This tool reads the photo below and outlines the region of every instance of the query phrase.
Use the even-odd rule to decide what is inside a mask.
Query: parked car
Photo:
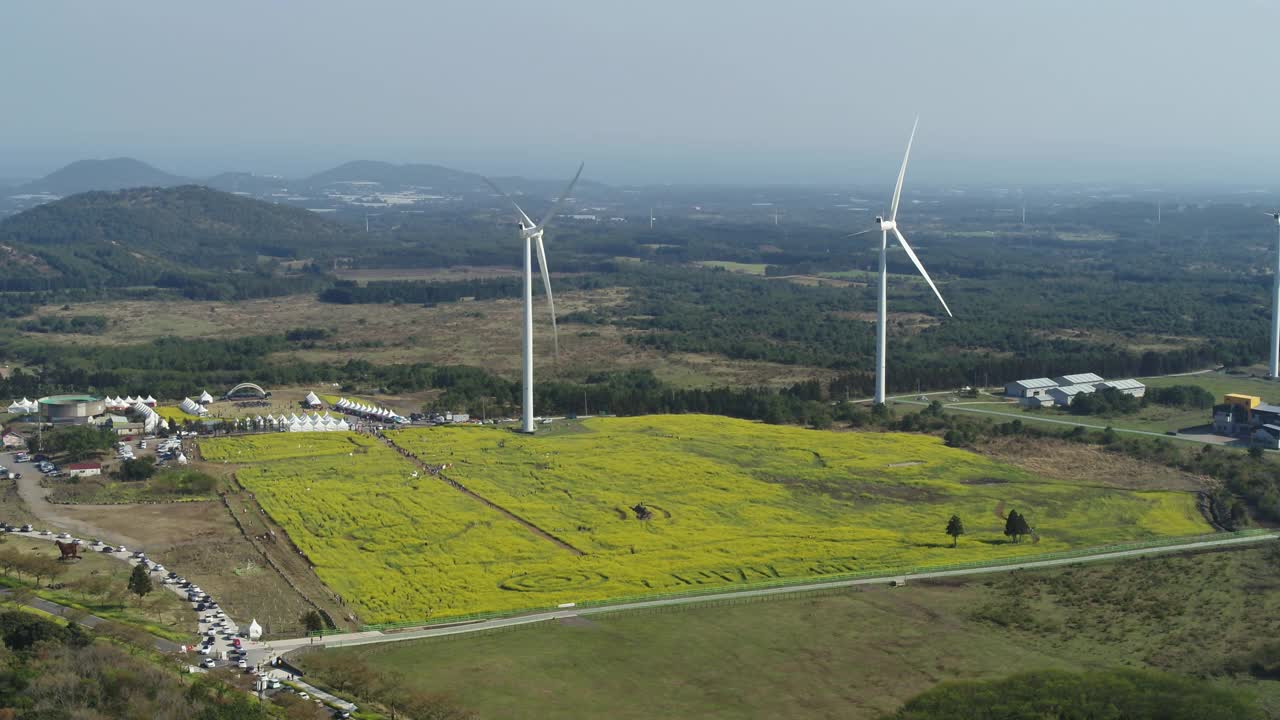
[[[101,552],[107,553],[111,553],[115,551],[113,547],[109,545],[105,545],[101,548]]]
[[[33,531],[33,527],[29,524],[24,524],[21,529],[22,532],[31,532]]]
[[[206,658],[201,662],[201,666],[205,668],[214,668],[216,665],[216,661],[212,658]]]

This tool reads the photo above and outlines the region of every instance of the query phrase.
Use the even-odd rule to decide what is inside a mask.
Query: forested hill
[[[189,181],[181,177],[165,172],[133,158],[114,158],[110,159],[91,159],[76,161],[40,179],[19,187],[19,192],[34,193],[49,193],[64,196],[95,190],[105,191],[139,187],[165,187],[183,184]]]
[[[478,175],[431,164],[397,164],[375,161],[353,161],[313,175],[302,181],[306,186],[315,188],[346,182],[375,182],[386,188],[418,187],[452,191],[465,191],[483,186],[483,182]]]
[[[351,230],[302,209],[267,203],[201,187],[188,185],[172,188],[148,188],[80,194],[40,206],[0,221],[0,252],[5,255],[8,272],[0,280],[0,290],[37,290],[62,287],[115,287],[156,284],[184,285],[172,276],[188,277],[208,273],[226,276],[228,270],[261,272],[265,258],[291,259],[309,256],[313,251],[351,245]]]

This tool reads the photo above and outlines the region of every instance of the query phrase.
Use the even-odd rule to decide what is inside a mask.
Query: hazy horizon
[[[1084,1],[1062,8],[1000,0],[973,6],[933,2],[857,4],[830,2],[751,6],[717,0],[688,5],[664,0],[639,6],[581,2],[430,7],[411,3],[262,5],[237,0],[202,8],[141,1],[119,6],[51,2],[0,11],[0,63],[19,70],[6,79],[7,112],[0,115],[0,177],[35,177],[82,157],[132,156],[179,175],[202,176],[232,169],[297,177],[354,159],[432,163],[499,175],[561,177],[585,159],[590,178],[616,184],[673,183],[851,184],[891,182],[914,115],[922,116],[910,177],[928,183],[1036,185],[1057,183],[1270,185],[1280,150],[1266,140],[1278,103],[1268,78],[1280,56],[1269,36],[1280,6],[1242,0],[1217,4]]]

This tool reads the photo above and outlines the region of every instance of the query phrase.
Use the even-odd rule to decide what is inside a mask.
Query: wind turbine
[[[535,433],[533,407],[533,313],[532,290],[532,254],[535,244],[539,262],[539,273],[542,278],[551,314],[555,355],[558,360],[558,334],[553,298],[543,242],[544,231],[561,205],[571,192],[584,169],[581,163],[576,173],[563,192],[538,223],[534,223],[520,207],[515,200],[487,178],[482,178],[494,191],[511,202],[518,215],[519,234],[524,246],[523,296],[524,301],[523,326],[522,433]]]
[[[1268,376],[1274,379],[1280,377],[1280,237],[1278,240],[1276,275],[1273,285],[1273,309],[1270,362]],[[1276,220],[1277,225],[1280,226],[1280,212],[1273,211],[1264,213]]]
[[[909,139],[895,187],[888,220],[881,216],[875,217],[876,227],[853,234],[858,235],[877,229],[881,231],[882,239],[879,252],[879,273],[877,319],[876,374],[874,403],[883,404],[885,400],[887,310],[887,266],[888,234],[892,232],[921,275],[932,289],[949,316],[953,316],[936,286],[897,225],[896,218],[900,202],[902,188],[911,148],[918,125],[917,117]]]

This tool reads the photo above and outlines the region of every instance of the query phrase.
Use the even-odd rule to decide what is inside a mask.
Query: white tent
[[[206,391],[202,391],[199,400],[200,404],[207,404],[213,402],[214,398]]]
[[[317,407],[322,406],[322,402],[314,392],[308,392],[304,400],[305,404],[310,407]]]
[[[180,465],[184,465],[188,464],[188,460],[184,453],[180,452],[177,457],[176,460]]]
[[[157,403],[156,399],[149,394],[146,398],[142,399],[143,403],[149,406],[154,407]]]
[[[8,406],[7,412],[17,414],[25,414],[29,410],[24,398],[24,401],[15,401]]]
[[[251,640],[258,640],[261,638],[263,631],[262,627],[257,623],[256,618],[251,620],[248,630],[248,638]]]
[[[334,429],[338,431],[346,431],[351,428],[345,420],[340,420],[335,424]]]

